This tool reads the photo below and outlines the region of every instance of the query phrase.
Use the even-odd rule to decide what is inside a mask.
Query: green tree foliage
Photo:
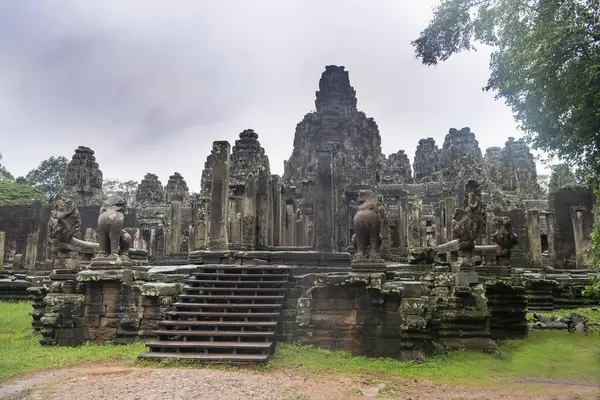
[[[65,181],[68,163],[67,158],[63,156],[55,157],[53,156],[41,162],[37,168],[29,171],[25,177],[26,183],[40,191],[45,195],[47,201],[51,201],[62,191]]]
[[[5,205],[26,204],[30,204],[35,201],[43,201],[46,199],[43,193],[42,193],[37,189],[27,185],[24,185],[12,182],[0,182],[0,206]]]
[[[417,56],[425,65],[435,65],[464,50],[471,50],[476,42],[491,46],[493,50],[490,61],[491,75],[484,89],[496,91],[497,98],[502,98],[513,111],[515,118],[534,148],[542,150],[561,159],[567,159],[588,174],[587,178],[600,185],[600,149],[597,138],[600,128],[600,0],[443,0],[435,10],[433,19],[413,43]]]
[[[0,162],[0,182],[13,182],[14,180],[14,176],[7,170],[5,166],[3,166]],[[0,153],[0,160],[2,160],[2,156]]]
[[[138,182],[134,181],[127,181],[123,182],[117,179],[105,179],[103,182],[103,190],[105,197],[113,195],[118,194],[124,197],[127,201],[128,207],[136,207],[136,195],[138,186]]]
[[[473,50],[475,42],[491,46],[493,50],[490,61],[491,74],[484,90],[494,90],[498,99],[503,99],[513,112],[514,116],[533,148],[544,151],[575,166],[585,182],[591,184],[600,196],[600,69],[600,0],[442,0],[435,10],[433,18],[413,44],[417,58],[427,65],[435,65],[462,51]],[[592,252],[596,266],[600,271],[600,224],[595,225]],[[586,290],[586,295],[600,290],[600,279],[596,279],[594,284]]]
[[[561,163],[551,167],[552,172],[550,178],[548,186],[549,192],[554,191],[558,189],[570,186],[575,186],[580,185],[575,175],[569,165],[565,163]]]

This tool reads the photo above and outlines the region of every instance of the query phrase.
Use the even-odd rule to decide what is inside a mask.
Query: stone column
[[[256,216],[257,208],[256,204],[257,198],[257,185],[256,178],[252,175],[248,175],[244,187],[244,192],[242,202],[242,211],[241,234],[242,249],[248,251],[252,251],[256,249]]]
[[[0,270],[4,269],[3,268],[4,262],[5,249],[6,237],[6,233],[4,232],[0,232]]]
[[[548,210],[545,212],[546,218],[547,231],[548,253],[548,258],[552,267],[556,264],[555,241],[555,234],[556,218],[554,210]]]
[[[331,150],[317,150],[317,162],[316,185],[314,212],[314,236],[315,250],[328,252],[333,251],[334,247],[333,238],[334,229],[333,218],[333,163]]]
[[[27,268],[34,269],[36,263],[37,257],[38,237],[38,233],[30,233],[27,238],[27,242],[25,260],[25,267]]]
[[[271,217],[269,210],[270,201],[269,188],[270,175],[268,175],[266,170],[260,169],[257,176],[257,212],[256,216],[258,228],[257,246],[263,249],[269,246],[269,225]]]
[[[452,227],[453,214],[456,208],[456,201],[454,197],[446,197],[444,200],[445,215],[446,237],[446,242],[453,240]]]
[[[194,229],[194,235],[193,240],[194,250],[204,250],[206,246],[207,227],[206,220],[206,199],[202,198],[197,201],[194,206]]]
[[[281,230],[283,211],[282,213],[283,206],[282,201],[283,203],[280,181],[280,177],[277,175],[271,175],[271,182],[273,193],[273,211],[274,217],[272,222],[273,234],[273,246],[281,246]]]
[[[435,239],[437,245],[441,245],[447,241],[444,234],[444,213],[442,208],[438,206],[434,209],[435,221],[435,235],[436,235]]]
[[[541,235],[539,223],[539,211],[534,209],[526,211],[527,221],[527,235],[529,250],[529,257],[532,267],[536,268],[540,268],[542,265],[542,261],[541,256],[542,252],[541,241]]]
[[[294,203],[287,203],[285,209],[285,246],[294,246],[295,244],[296,215],[294,211]]]
[[[230,191],[229,187],[230,169],[230,144],[226,141],[213,141],[211,170],[212,170],[210,207],[211,213],[209,223],[208,249],[215,251],[224,251],[228,250],[227,216],[229,209],[229,199]]]
[[[181,237],[182,215],[182,197],[173,194],[170,206],[170,229],[169,242],[167,246],[168,254],[172,254],[179,253],[181,248]]]
[[[583,213],[587,210],[582,206],[575,206],[570,208],[571,216],[573,227],[575,249],[576,263],[576,269],[585,269],[587,262],[587,258],[585,252],[589,246],[589,240],[585,237],[583,227]]]

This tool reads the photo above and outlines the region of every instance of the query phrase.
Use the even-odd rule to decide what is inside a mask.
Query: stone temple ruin
[[[267,361],[277,341],[292,341],[364,355],[419,360],[446,349],[461,348],[495,351],[497,339],[527,337],[526,311],[581,307],[590,301],[579,294],[590,273],[584,250],[588,248],[596,197],[584,188],[563,188],[546,196],[538,188],[535,161],[524,141],[509,138],[504,147],[488,148],[483,155],[474,132],[468,128],[450,129],[440,148],[431,137],[420,140],[412,163],[403,149],[385,157],[377,124],[357,108],[357,98],[344,67],[328,66],[320,79],[313,112],[308,113],[296,127],[292,153],[281,176],[271,174],[269,160],[253,129],[242,130],[233,147],[227,141],[215,141],[203,169],[200,194],[192,196],[183,177],[175,171],[164,187],[156,175],[148,172],[139,186],[134,209],[121,196],[102,196],[102,174],[91,149],[79,146],[70,164],[64,193],[51,204],[0,206],[0,299],[33,299],[32,328],[45,345],[73,346],[91,342],[128,343],[137,340],[147,340],[148,351],[140,358],[181,358],[205,361]]]

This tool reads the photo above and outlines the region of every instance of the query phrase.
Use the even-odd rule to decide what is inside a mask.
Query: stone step
[[[202,279],[204,278],[213,277],[220,278],[218,279],[225,278],[277,278],[290,277],[286,272],[286,274],[282,273],[240,273],[242,272],[226,273],[224,274],[216,272],[195,272],[191,274],[191,276]]]
[[[204,337],[249,337],[265,339],[275,336],[275,332],[271,331],[233,331],[211,330],[157,330],[151,332],[153,335],[162,337],[167,336],[174,336],[193,337],[197,336]]]
[[[186,292],[196,292],[200,291],[207,292],[245,292],[280,293],[284,292],[286,290],[285,288],[259,287],[255,288],[249,287],[243,287],[239,288],[231,287],[220,287],[200,286],[196,287],[187,285],[182,288]]]
[[[225,280],[221,279],[217,280],[206,280],[188,279],[187,283],[191,285],[194,284],[202,285],[200,284],[223,285],[241,285],[245,286],[258,285],[285,285],[289,283],[289,281],[285,280],[263,281],[265,280],[258,281],[256,280]],[[280,277],[279,275],[276,277]]]
[[[170,316],[200,317],[212,317],[221,318],[225,317],[238,318],[276,318],[281,314],[277,312],[268,313],[260,312],[215,312],[193,311],[169,311],[164,314]]]
[[[278,272],[286,273],[290,271],[288,267],[284,267],[272,265],[232,265],[214,264],[212,265],[204,265],[198,266],[198,271],[203,271],[211,270],[222,271],[222,273],[236,273],[238,270],[240,274],[243,271],[262,273],[269,270],[269,273]]]
[[[244,363],[267,362],[270,354],[201,354],[171,353],[147,352],[139,355],[138,359],[168,359],[166,358],[188,360],[201,362],[234,363]]]
[[[154,341],[146,344],[147,347],[152,348],[178,348],[193,349],[216,348],[247,349],[251,349],[270,350],[274,343],[272,342],[248,342],[226,341]]]
[[[207,300],[229,300],[227,301],[236,300],[283,300],[285,296],[277,295],[270,296],[236,295],[203,295],[185,294],[177,296],[181,299]]]
[[[231,327],[240,327],[267,328],[265,329],[276,327],[278,322],[276,321],[207,321],[180,320],[161,320],[158,325],[169,326],[186,326],[190,327],[199,326]]]
[[[234,303],[230,304],[224,303],[193,303],[177,302],[173,304],[176,308],[206,308],[241,309],[278,309],[282,307],[281,303],[254,304],[252,303]]]

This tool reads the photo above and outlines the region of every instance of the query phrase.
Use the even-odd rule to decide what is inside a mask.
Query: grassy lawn
[[[600,382],[600,336],[596,333],[584,336],[557,331],[537,331],[530,334],[529,340],[515,341],[506,341],[499,343],[501,354],[494,355],[465,351],[458,351],[435,357],[425,364],[405,363],[389,359],[371,359],[351,356],[341,352],[323,350],[297,345],[279,344],[275,355],[268,365],[258,369],[273,370],[288,368],[321,375],[326,372],[377,378],[381,382],[382,375],[389,376],[424,378],[435,382],[471,385],[490,385],[514,380],[518,378],[545,378]],[[121,360],[141,366],[148,365],[183,366],[177,363],[136,363],[136,356],[144,350],[144,345],[140,343],[126,346],[108,345],[91,345],[74,348],[56,347],[44,347],[39,344],[39,337],[27,337],[31,330],[29,312],[31,308],[30,303],[0,303],[0,380],[22,373],[44,369],[65,367],[86,362],[113,360]],[[563,314],[567,315],[572,311],[567,311]]]

